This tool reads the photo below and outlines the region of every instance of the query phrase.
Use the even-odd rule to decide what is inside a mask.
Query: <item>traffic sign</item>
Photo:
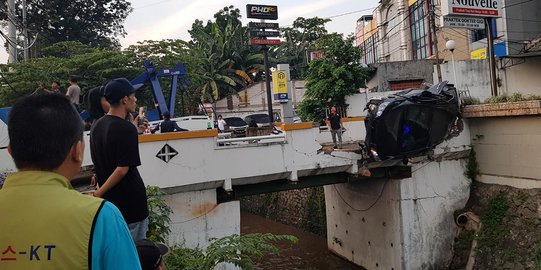
[[[281,34],[277,31],[250,31],[250,37],[279,37],[280,35]]]
[[[249,43],[252,45],[280,45],[281,43],[282,42],[278,39],[250,39]]]
[[[480,29],[485,29],[485,24],[484,19],[479,17],[457,16],[443,16],[443,24],[445,27],[456,28]]]
[[[247,14],[247,18],[266,19],[273,20],[277,20],[278,18],[278,10],[277,6],[262,5],[248,4],[246,6]]]
[[[256,22],[249,22],[248,25],[249,28],[269,29],[279,29],[279,24],[277,23]]]

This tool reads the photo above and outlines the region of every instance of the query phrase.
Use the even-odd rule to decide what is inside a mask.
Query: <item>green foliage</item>
[[[167,238],[170,232],[170,226],[171,220],[169,216],[172,212],[171,208],[167,205],[163,199],[164,192],[158,187],[154,186],[147,186],[147,195],[148,199],[147,202],[149,210],[149,218],[148,216],[149,223],[148,227],[147,238],[151,240],[156,242],[165,243]]]
[[[75,41],[96,48],[108,48],[119,47],[118,36],[123,36],[126,34],[123,24],[126,17],[130,14],[132,10],[130,2],[123,0],[97,0],[93,1],[77,0],[68,1],[60,0],[35,0],[31,1],[27,1],[27,21],[28,31],[31,38],[37,36],[37,41],[33,48],[33,55],[40,57],[39,49],[61,41]],[[22,0],[15,0],[16,7],[16,22],[21,24],[20,19],[22,17]],[[0,12],[0,21],[7,22],[7,14],[4,12]]]
[[[342,35],[334,34],[323,38],[318,42],[317,47],[323,52],[324,56],[322,59],[315,60],[310,63],[306,84],[307,90],[305,94],[305,98],[300,106],[300,113],[302,120],[319,122],[323,120],[325,115],[325,108],[332,106],[340,106],[345,107],[345,96],[356,93],[359,88],[364,86],[365,81],[369,69],[361,67],[360,62],[361,56],[361,52],[359,48],[353,46],[353,37],[349,36],[345,40]],[[319,109],[315,107],[320,105]]]
[[[248,45],[248,28],[243,26],[240,20],[240,10],[231,6],[224,8],[214,15],[215,21],[207,21],[206,25],[202,21],[197,20],[192,24],[192,28],[189,32],[192,39],[188,44],[190,49],[190,55],[197,64],[194,68],[196,73],[200,75],[200,81],[193,85],[200,94],[201,101],[209,101],[213,102],[219,99],[236,93],[252,83],[255,78],[254,74],[260,73],[263,68],[263,57],[261,53],[256,51],[253,47]]]
[[[481,104],[481,102],[478,98],[472,97],[464,97],[463,99],[462,97],[461,103],[463,106],[472,105],[476,105]]]
[[[521,93],[514,93],[510,95],[503,95],[491,97],[485,100],[484,103],[493,104],[509,102],[529,101],[530,100],[541,100],[541,96],[535,95],[525,95]]]
[[[506,198],[502,195],[498,195],[498,196],[491,198],[481,219],[482,227],[479,232],[477,237],[479,250],[483,252],[487,252],[494,250],[502,249],[504,240],[508,232],[506,224],[507,211],[510,207]]]
[[[294,79],[304,79],[307,74],[308,61],[307,56],[307,52],[316,51],[317,42],[322,38],[329,34],[323,25],[331,20],[316,17],[312,18],[308,18],[298,17],[293,23],[292,27],[285,27],[280,30],[284,41],[276,48],[271,49],[271,54],[277,63],[289,63],[291,70],[290,76]]]
[[[311,188],[311,193],[308,198],[307,204],[309,216],[307,226],[309,231],[315,233],[319,235],[326,235],[326,215],[325,196],[324,191],[322,187]]]
[[[249,234],[240,236],[236,234],[218,239],[210,239],[209,246],[205,249],[198,248],[194,249],[180,248],[173,249],[170,254],[165,258],[167,269],[174,269],[201,270],[211,270],[218,264],[223,262],[233,264],[243,269],[255,269],[253,263],[253,259],[261,259],[267,253],[279,254],[279,248],[274,244],[278,242],[289,242],[295,244],[299,241],[295,236],[281,235],[274,235],[269,233],[263,234]]]
[[[472,147],[468,156],[467,162],[464,174],[465,176],[473,181],[475,181],[478,175],[479,176],[480,174],[480,167],[478,162],[476,158],[476,153],[474,149]]]
[[[3,82],[0,86],[0,107],[10,106],[20,98],[35,92],[39,93],[45,89],[49,88],[53,80],[58,80],[61,84],[61,91],[65,92],[68,86],[68,80],[70,76],[76,76],[83,93],[96,86],[102,85],[110,79],[117,77],[126,77],[131,78],[142,71],[141,66],[134,66],[136,58],[119,50],[113,49],[93,49],[80,43],[72,42],[63,42],[44,49],[52,56],[34,59],[26,63],[13,64],[8,66],[12,71],[8,73],[4,73],[3,78]],[[65,51],[64,55],[59,52]],[[7,71],[6,67],[3,71]]]
[[[531,258],[535,264],[535,267],[536,265],[537,269],[541,269],[541,239],[539,239],[535,247],[534,251],[531,255]]]

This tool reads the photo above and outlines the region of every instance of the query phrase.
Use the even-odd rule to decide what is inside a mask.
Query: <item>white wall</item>
[[[452,61],[441,64],[442,80],[454,83],[459,91],[469,90],[470,96],[473,97],[478,98],[483,101],[491,96],[490,79],[488,71],[488,60],[467,60],[463,61],[455,61],[456,75],[456,81],[459,83],[455,83]],[[434,65],[434,81],[437,81],[436,67]]]
[[[178,245],[193,248],[199,247],[204,249],[208,244],[210,238],[219,238],[234,234],[240,234],[240,203],[236,201],[218,204],[216,200],[216,189],[205,190],[177,193],[165,196],[166,203],[172,208],[173,212],[170,216],[171,220],[171,232],[169,236],[169,245],[172,246]]]

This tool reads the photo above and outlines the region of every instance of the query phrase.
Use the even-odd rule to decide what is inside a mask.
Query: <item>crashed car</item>
[[[457,92],[454,86],[444,81],[427,89],[415,89],[403,91],[382,99],[369,101],[366,108],[368,114],[365,120],[366,134],[365,143],[369,156],[376,161],[391,159],[403,159],[420,155],[430,150],[447,138],[452,127],[459,115],[459,108]]]

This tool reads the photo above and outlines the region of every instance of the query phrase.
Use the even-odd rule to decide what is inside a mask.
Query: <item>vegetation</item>
[[[475,181],[478,175],[479,176],[480,174],[480,167],[478,162],[476,158],[476,153],[472,146],[472,148],[469,153],[465,170],[464,174],[465,176],[473,181]]]
[[[500,250],[504,247],[503,243],[508,232],[508,229],[506,225],[507,210],[510,208],[509,203],[503,195],[498,195],[498,196],[491,198],[485,212],[481,218],[482,227],[479,232],[477,237],[478,243],[478,247],[481,252],[488,252],[500,249]]]
[[[147,195],[148,199],[147,202],[149,210],[149,216],[148,218],[149,222],[147,235],[147,239],[151,240],[156,242],[165,243],[168,236],[170,232],[170,226],[171,220],[169,216],[172,212],[171,208],[167,205],[163,199],[164,192],[158,187],[154,186],[147,186]]]
[[[210,270],[220,263],[230,263],[243,269],[255,269],[253,259],[261,259],[267,253],[279,254],[279,250],[275,243],[280,242],[288,242],[296,244],[298,241],[297,237],[284,235],[273,235],[268,234],[249,234],[241,236],[237,235],[233,235],[218,239],[211,239],[209,246],[205,249],[198,248],[194,249],[180,248],[174,248],[171,252],[165,259],[166,265],[168,269],[205,270]]]
[[[133,11],[130,2],[123,0],[98,0],[94,1],[76,0],[69,1],[57,0],[36,0],[34,1],[27,1],[27,25],[29,32],[31,38],[37,37],[37,43],[32,49],[32,55],[37,57],[41,56],[41,49],[49,46],[55,43],[65,41],[75,41],[96,48],[108,48],[119,47],[118,36],[124,36],[126,33],[124,29],[123,23],[127,16]],[[16,18],[11,18],[18,25],[22,25],[22,20],[17,18],[22,18],[22,0],[15,0],[16,7]],[[7,12],[5,12],[6,5],[0,4],[3,12],[0,12],[0,21],[7,22]]]
[[[479,98],[471,97],[466,97],[462,98],[462,105],[465,106],[470,105],[489,104],[493,104],[511,102],[515,102],[535,100],[541,100],[541,96],[537,95],[525,95],[521,93],[514,93],[510,95],[503,94],[505,95],[496,96],[488,98],[482,102],[481,102]]]
[[[323,58],[311,62],[309,66],[306,85],[307,89],[304,99],[299,106],[301,118],[306,121],[322,122],[325,117],[325,109],[334,106],[346,107],[345,97],[357,92],[359,88],[364,86],[369,69],[364,68],[360,65],[361,53],[360,48],[352,46],[354,37],[350,36],[344,39],[340,34],[332,34],[321,39],[317,44],[316,48],[323,52]]]
[[[293,23],[292,27],[286,27],[279,29],[284,40],[280,46],[275,49],[271,50],[271,54],[277,63],[289,63],[291,71],[290,74],[293,79],[302,79],[306,78],[307,74],[309,60],[308,56],[310,52],[314,52],[318,51],[317,44],[320,40],[329,34],[323,25],[331,20],[316,17],[314,18],[308,18],[298,17]]]

